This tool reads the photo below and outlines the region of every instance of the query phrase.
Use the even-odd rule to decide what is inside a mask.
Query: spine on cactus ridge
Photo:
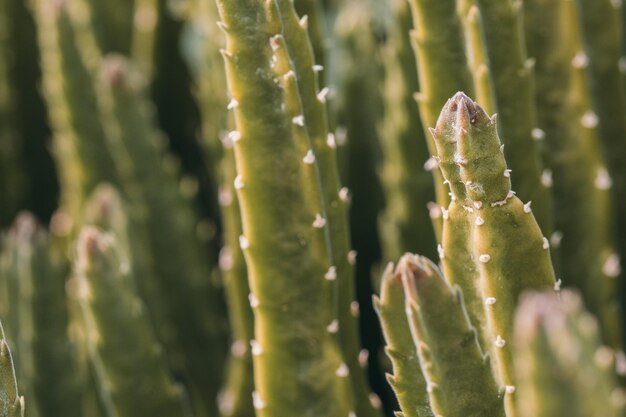
[[[306,413],[312,416],[348,416],[353,406],[351,393],[345,389],[349,374],[334,336],[339,322],[327,322],[331,312],[328,297],[328,282],[337,279],[336,270],[311,253],[322,233],[327,233],[328,219],[307,204],[305,174],[316,163],[315,151],[303,153],[293,130],[300,127],[305,134],[305,117],[287,116],[288,94],[280,85],[288,79],[275,83],[277,69],[270,66],[272,60],[279,64],[271,45],[276,39],[276,17],[270,22],[271,14],[277,13],[276,3],[253,0],[218,0],[218,5],[227,39],[227,46],[223,53],[231,98],[239,104],[233,108],[237,129],[233,135],[238,174],[234,182],[241,208],[243,231],[240,241],[247,262],[252,301],[255,317],[255,340],[251,341],[254,365],[255,390],[253,397],[256,414],[261,417],[290,416]]]
[[[320,1],[313,0],[295,0],[293,3],[298,16],[306,17],[306,27],[308,35],[314,55],[314,61],[318,68],[323,68],[328,61],[326,58],[328,46],[327,41],[324,36],[327,32],[326,24],[324,14],[324,8]],[[324,70],[318,71],[318,79],[320,82],[329,78],[324,76],[325,74]]]
[[[381,282],[380,296],[374,296],[374,303],[382,328],[386,343],[385,352],[391,361],[393,370],[393,374],[387,374],[387,380],[395,393],[404,417],[435,417],[430,405],[426,380],[423,375],[417,350],[412,338],[406,311],[405,299],[401,273],[390,263],[384,271]]]
[[[360,350],[358,324],[352,306],[355,299],[354,269],[350,262],[350,245],[347,206],[341,187],[337,163],[336,138],[329,133],[326,104],[327,90],[319,88],[319,72],[314,59],[314,52],[307,31],[307,25],[311,24],[305,16],[299,20],[291,0],[276,0],[284,34],[285,58],[291,61],[295,77],[286,77],[285,82],[285,99],[287,107],[291,96],[298,96],[299,112],[292,114],[293,120],[302,115],[304,126],[294,126],[294,136],[302,147],[303,141],[296,138],[298,133],[309,137],[306,144],[307,158],[312,151],[315,163],[310,164],[315,171],[316,183],[320,193],[318,197],[322,204],[321,210],[328,223],[326,242],[330,264],[337,276],[336,282],[330,286],[337,292],[336,307],[339,330],[337,334],[350,375],[350,379],[356,408],[355,413],[364,417],[381,415],[370,403],[370,392],[358,359]],[[289,83],[293,83],[296,91],[290,93]]]
[[[620,32],[626,33],[626,28],[621,26],[624,22],[620,20],[620,10],[625,8],[621,1],[601,0],[575,0],[579,11],[578,20],[582,27],[582,35],[585,53],[588,60],[588,72],[591,78],[590,82],[595,118],[590,118],[598,127],[602,141],[604,153],[610,175],[614,197],[615,212],[620,214],[617,218],[617,232],[621,261],[626,260],[626,216],[622,215],[626,212],[626,165],[623,161],[623,157],[626,153],[626,97],[626,81],[623,76],[626,71],[626,60],[620,53]]]
[[[414,27],[411,33],[411,37],[415,52],[419,77],[420,92],[416,94],[422,122],[426,129],[435,126],[440,111],[448,98],[458,91],[465,91],[472,96],[474,88],[471,75],[467,64],[462,26],[457,13],[456,0],[411,0],[409,3],[411,7]],[[443,180],[439,171],[433,171],[437,204],[443,208],[447,207],[450,200],[447,187],[443,184]],[[441,210],[433,212],[436,234],[441,241],[442,215]],[[428,147],[431,155],[436,155],[436,148],[434,143],[426,132]]]
[[[177,359],[189,385],[192,402],[198,413],[214,414],[226,349],[226,324],[217,284],[211,280],[211,262],[208,249],[195,233],[200,223],[193,204],[194,186],[179,181],[179,174],[176,164],[165,150],[166,140],[155,127],[153,121],[153,110],[145,96],[143,78],[133,69],[128,61],[119,55],[103,57],[99,90],[109,137],[116,153],[119,170],[125,173],[123,184],[131,206],[131,211],[138,221],[142,221],[148,236],[151,257],[168,321],[172,323],[176,341],[180,348]]]
[[[78,239],[75,264],[80,294],[79,300],[87,329],[87,340],[90,356],[98,377],[101,396],[110,399],[108,417],[119,417],[145,415],[165,415],[177,417],[188,417],[190,413],[181,387],[173,383],[167,369],[161,348],[158,344],[142,303],[136,295],[132,266],[123,262],[116,250],[114,235],[102,233],[94,227],[87,226],[83,228]]]
[[[417,70],[409,35],[411,17],[408,2],[401,0],[395,0],[390,4],[397,25],[391,28],[389,36],[383,50],[385,71],[384,92],[384,111],[385,115],[380,127],[381,144],[383,153],[383,163],[381,177],[385,195],[385,209],[379,222],[384,260],[398,259],[406,251],[423,254],[428,257],[435,257],[436,242],[427,206],[434,198],[433,179],[427,169],[433,161],[430,157],[422,124],[412,94],[419,89]]]
[[[472,75],[477,100],[488,114],[493,114],[497,109],[493,82],[491,72],[489,66],[489,60],[481,13],[474,0],[461,0],[458,5],[460,17],[463,25],[466,42],[468,64]]]
[[[553,293],[528,293],[523,296],[515,320],[515,366],[518,377],[517,404],[520,417],[584,417],[596,414],[609,417],[623,416],[624,410],[624,399],[613,372],[614,359],[612,350],[601,344],[598,326],[593,316],[584,310],[581,298],[574,292],[563,290],[558,297]]]
[[[514,188],[521,198],[532,201],[537,220],[545,234],[552,232],[552,204],[547,181],[542,181],[542,173],[546,177],[548,173],[542,172],[540,157],[532,130],[537,128],[537,118],[534,105],[533,62],[527,58],[523,27],[522,0],[475,0],[483,18],[483,25],[490,67],[493,79],[498,116],[500,121],[499,130],[506,146],[505,151],[510,166],[515,175],[513,184]]]
[[[9,417],[24,417],[25,404],[24,397],[19,396],[14,366],[9,346],[6,340],[2,325],[0,322],[0,399],[0,411],[1,415]]]
[[[68,213],[73,217],[79,217],[84,201],[98,183],[105,181],[117,184],[117,177],[102,123],[100,109],[95,94],[93,76],[77,43],[76,32],[69,18],[70,8],[77,5],[63,0],[56,2],[37,0],[34,4],[36,18],[38,25],[39,43],[42,54],[41,59],[44,94],[48,105],[50,119],[54,132],[53,149],[62,185],[62,201]]]
[[[515,381],[510,347],[507,343],[512,335],[513,317],[521,291],[528,289],[540,290],[554,287],[555,279],[550,257],[548,239],[543,236],[534,217],[529,203],[523,204],[511,189],[511,173],[507,168],[497,130],[495,117],[489,117],[482,108],[462,93],[457,93],[445,106],[439,119],[437,133],[446,135],[445,141],[456,144],[455,162],[459,167],[459,182],[450,186],[454,187],[464,187],[468,205],[463,207],[471,214],[471,230],[469,236],[473,258],[480,275],[480,289],[486,318],[484,331],[493,363],[492,369],[504,394],[507,416],[515,417],[514,401]]]
[[[527,26],[527,34],[537,66],[537,102],[540,127],[545,134],[545,159],[553,174],[553,182],[555,215],[555,227],[562,236],[559,249],[561,255],[560,272],[564,285],[577,287],[580,291],[586,306],[598,319],[604,342],[617,350],[622,348],[622,341],[619,320],[616,280],[619,274],[619,258],[613,245],[613,218],[610,189],[610,177],[605,166],[598,129],[590,120],[594,118],[587,76],[588,59],[583,50],[575,5],[573,1],[563,0],[558,2],[544,1],[526,1],[525,7],[531,20]]]
[[[399,261],[396,272],[401,276],[406,303],[406,312],[410,329],[426,381],[431,407],[435,415],[455,417],[477,417],[482,416],[505,417],[504,405],[496,383],[491,372],[489,360],[479,346],[475,330],[469,321],[463,303],[462,293],[458,287],[450,287],[434,264],[425,258],[406,253]]]

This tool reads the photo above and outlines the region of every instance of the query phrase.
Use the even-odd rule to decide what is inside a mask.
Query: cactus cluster
[[[160,416],[183,417],[616,417],[626,415],[625,295],[620,262],[626,255],[626,7],[613,0],[269,0],[0,0],[0,417],[113,417]]]

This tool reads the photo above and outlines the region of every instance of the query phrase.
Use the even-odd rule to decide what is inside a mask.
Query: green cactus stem
[[[24,417],[25,404],[24,397],[19,396],[14,367],[9,347],[5,337],[4,330],[0,322],[0,415],[10,417]]]
[[[603,145],[604,153],[611,179],[616,213],[626,213],[626,166],[623,162],[623,156],[626,152],[626,117],[626,95],[624,94],[626,83],[620,70],[620,61],[624,72],[624,59],[620,59],[620,32],[624,31],[620,17],[620,2],[608,0],[575,0],[579,11],[579,21],[582,27],[582,35],[585,53],[588,60],[592,98],[598,127]],[[626,217],[620,214],[617,218],[617,233],[621,260],[626,259]]]
[[[422,123],[426,128],[435,126],[440,111],[448,98],[458,91],[465,91],[471,95],[474,87],[466,59],[462,25],[457,13],[456,0],[413,0],[409,2],[412,11],[414,31],[410,32],[417,62],[420,90],[416,96],[420,111]],[[437,204],[441,207],[447,207],[450,200],[446,187],[442,185],[443,180],[439,171],[433,171]],[[440,240],[442,224],[442,214],[440,209],[436,214],[435,223],[436,233]],[[426,132],[428,147],[431,155],[436,155],[436,146]]]
[[[458,7],[465,34],[468,64],[472,75],[477,99],[488,114],[493,114],[496,110],[496,102],[493,82],[491,72],[489,66],[489,60],[481,13],[474,0],[460,0]]]
[[[613,372],[614,358],[612,349],[601,345],[597,322],[584,308],[581,298],[574,292],[563,290],[558,297],[553,293],[530,293],[523,296],[515,319],[515,364],[518,376],[518,408],[520,417],[587,417],[597,415],[612,417],[622,416],[624,412],[623,394],[617,386],[617,382]]]
[[[505,151],[510,167],[515,174],[513,184],[515,190],[522,199],[532,201],[536,218],[545,234],[551,233],[552,226],[551,203],[548,189],[542,181],[542,167],[533,135],[533,129],[537,128],[537,120],[533,103],[534,98],[533,81],[533,62],[527,58],[523,29],[522,2],[517,0],[475,0],[481,12],[489,62],[495,88],[495,95],[499,120],[499,130],[506,146]]]
[[[384,260],[397,259],[406,251],[423,254],[428,257],[435,257],[436,242],[427,206],[434,198],[433,181],[432,176],[426,169],[433,160],[430,159],[423,127],[412,94],[419,89],[417,71],[409,35],[411,17],[408,1],[396,0],[390,4],[397,25],[391,28],[383,52],[385,69],[384,104],[385,115],[379,130],[383,154],[383,163],[381,176],[385,194],[385,209],[379,222]]]
[[[124,193],[131,204],[130,213],[147,230],[151,257],[158,280],[157,284],[168,320],[174,325],[175,338],[180,347],[178,360],[189,383],[192,401],[200,413],[213,413],[217,408],[216,402],[226,351],[226,331],[217,284],[211,280],[211,261],[208,249],[195,233],[200,223],[194,207],[194,186],[186,187],[187,182],[179,182],[176,164],[164,149],[165,139],[153,125],[152,110],[146,98],[142,78],[122,56],[112,55],[104,58],[102,63],[99,93],[102,101],[108,134],[115,152],[118,171],[124,180]],[[185,191],[191,187],[191,193]],[[154,278],[140,277],[149,280]]]
[[[484,416],[505,417],[503,401],[491,372],[488,358],[479,346],[475,330],[469,321],[463,303],[462,293],[458,287],[453,288],[448,285],[435,265],[427,259],[416,255],[406,254],[398,263],[397,272],[401,277],[403,283],[409,324],[425,378],[431,406],[435,415],[455,416],[459,417]]]
[[[390,263],[385,270],[381,282],[380,297],[374,296],[374,305],[381,323],[386,343],[385,351],[392,363],[393,373],[387,375],[387,380],[394,390],[404,417],[434,417],[428,397],[426,380],[423,375],[417,350],[412,338],[406,311],[404,291],[402,281],[402,276],[397,269]]]
[[[181,386],[174,385],[168,374],[161,349],[156,340],[142,303],[136,296],[131,266],[123,262],[116,250],[114,235],[104,234],[92,227],[86,227],[81,231],[78,242],[75,265],[79,287],[81,308],[85,320],[90,356],[98,376],[101,396],[110,402],[107,412],[109,416],[163,415],[178,416],[190,416]]]
[[[336,279],[336,271],[312,256],[311,248],[328,220],[307,205],[303,189],[305,170],[311,159],[308,153],[303,156],[293,134],[294,125],[301,127],[303,120],[291,118],[282,110],[284,90],[273,81],[277,73],[270,66],[273,53],[269,40],[277,34],[268,14],[276,12],[276,4],[250,0],[218,0],[218,5],[227,39],[227,48],[223,52],[231,97],[239,103],[233,110],[236,122],[235,147],[238,174],[234,183],[239,198],[244,232],[239,240],[247,262],[255,319],[255,340],[251,341],[255,372],[254,406],[259,417],[300,415],[304,412],[311,416],[348,415],[352,408],[351,394],[345,388],[349,371],[343,362],[334,335],[334,323],[328,321],[330,314],[326,282]]]
[[[479,283],[486,318],[484,332],[490,342],[486,347],[491,353],[494,373],[500,387],[505,393],[506,412],[509,417],[515,416],[514,398],[515,382],[510,347],[506,344],[512,335],[513,317],[519,295],[523,290],[552,288],[556,282],[550,259],[548,240],[542,234],[533,216],[530,204],[520,201],[511,189],[510,172],[507,168],[501,144],[497,134],[496,118],[487,115],[482,108],[462,93],[457,93],[443,109],[438,124],[437,134],[447,131],[445,141],[456,145],[455,162],[459,167],[459,180],[455,179],[451,186],[453,190],[464,187],[468,205],[464,207],[472,216],[469,238],[473,258],[480,275]],[[450,128],[440,130],[439,126],[445,126]]]
[[[142,72],[149,77],[153,71],[155,45],[156,41],[156,29],[158,25],[159,16],[158,7],[158,0],[135,0],[134,5],[132,31],[133,29],[132,40],[132,44],[130,50],[130,55]]]
[[[34,3],[36,17],[39,28],[39,42],[42,52],[41,60],[44,92],[54,133],[53,147],[63,191],[62,201],[69,215],[75,218],[80,215],[84,202],[99,182],[106,181],[116,184],[118,179],[110,152],[107,147],[107,140],[101,118],[101,113],[94,89],[94,78],[77,42],[77,34],[69,16],[71,4],[64,0],[57,2],[38,0]]]
[[[532,51],[537,63],[538,75],[537,103],[540,109],[539,125],[545,134],[546,161],[553,174],[554,205],[556,213],[555,226],[562,234],[560,249],[561,259],[560,272],[565,285],[577,287],[581,292],[587,308],[598,318],[604,342],[616,349],[622,348],[622,339],[616,295],[616,279],[619,273],[619,259],[612,241],[612,212],[610,190],[610,177],[605,166],[598,129],[593,122],[594,117],[587,78],[588,59],[583,50],[575,3],[569,0],[555,1],[536,1],[524,3],[534,24],[528,27],[528,36],[534,39]]]

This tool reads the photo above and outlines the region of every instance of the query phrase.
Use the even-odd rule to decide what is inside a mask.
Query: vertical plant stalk
[[[168,415],[176,417],[189,417],[190,413],[181,387],[174,384],[168,374],[165,361],[141,302],[136,296],[131,266],[123,263],[116,252],[114,236],[101,233],[93,227],[84,227],[78,239],[75,265],[78,281],[81,308],[87,328],[87,340],[90,356],[98,377],[101,395],[110,398],[112,407],[107,410],[110,417],[119,417],[143,415]]]
[[[458,91],[464,91],[472,96],[474,88],[472,78],[467,64],[462,26],[456,10],[456,0],[412,0],[409,2],[412,12],[414,29],[411,33],[418,68],[420,91],[416,96],[420,111],[421,118],[424,128],[430,128],[435,126],[440,111],[448,98]],[[433,171],[437,204],[441,207],[446,208],[450,200],[447,187],[443,184],[443,180],[439,171]],[[436,234],[441,241],[442,215],[440,210],[433,213]],[[436,148],[434,143],[426,133],[428,146],[431,155],[436,155]]]
[[[623,156],[626,152],[626,98],[625,89],[626,83],[620,70],[620,61],[624,72],[625,59],[620,59],[620,32],[625,30],[620,19],[620,8],[615,6],[621,2],[606,0],[575,0],[579,11],[578,18],[582,28],[584,51],[588,59],[592,97],[596,118],[592,119],[598,127],[602,141],[604,153],[610,175],[614,200],[615,212],[620,214],[617,218],[617,233],[621,260],[626,259],[626,217],[622,214],[626,212],[626,165],[623,161]]]
[[[592,315],[585,311],[580,296],[570,291],[562,291],[559,296],[552,293],[530,293],[523,296],[515,321],[515,365],[519,380],[518,407],[520,417],[583,417],[598,413],[608,417],[623,416],[624,406],[622,396],[613,371],[614,358],[611,350],[601,344],[598,326]]]
[[[254,0],[218,0],[218,5],[227,39],[227,47],[223,52],[231,97],[239,103],[234,110],[236,125],[235,154],[238,174],[234,183],[240,202],[244,233],[239,240],[247,262],[255,316],[255,339],[252,344],[256,390],[253,395],[257,416],[289,416],[307,413],[312,416],[348,415],[352,408],[351,395],[344,390],[349,372],[331,332],[334,327],[327,321],[332,312],[328,307],[325,277],[336,278],[336,273],[311,252],[328,221],[307,204],[304,177],[312,158],[308,154],[302,155],[293,130],[304,125],[303,118],[291,118],[281,109],[288,93],[275,82],[276,70],[270,67],[273,52],[269,42],[277,33],[270,21],[270,13],[276,13],[275,2],[266,3]]]
[[[12,417],[24,417],[25,404],[24,397],[19,396],[14,367],[9,347],[5,337],[4,330],[0,322],[0,412],[3,416]]]
[[[510,348],[507,344],[512,335],[513,317],[519,296],[524,289],[540,290],[553,287],[555,279],[550,259],[548,240],[543,236],[528,204],[522,203],[511,189],[510,172],[507,168],[501,144],[497,134],[495,117],[490,118],[482,108],[462,93],[458,93],[445,105],[434,133],[437,141],[450,143],[456,147],[454,161],[458,167],[458,177],[450,184],[453,189],[464,187],[468,205],[464,207],[471,215],[471,231],[469,235],[471,254],[480,275],[479,283],[486,320],[484,330],[493,364],[493,370],[500,388],[505,394],[505,404],[507,416],[516,417],[514,400],[515,380]]]
[[[385,68],[384,95],[385,115],[379,130],[383,154],[383,164],[381,174],[386,206],[379,223],[384,260],[398,259],[405,251],[423,254],[428,257],[435,257],[436,242],[427,206],[434,198],[433,180],[431,175],[426,169],[427,161],[431,161],[422,124],[412,94],[419,89],[417,70],[409,36],[411,21],[409,3],[403,0],[396,0],[391,3],[392,10],[397,26],[392,27],[383,51]]]
[[[612,231],[613,216],[610,191],[610,177],[605,166],[598,128],[588,121],[594,118],[587,75],[588,58],[583,50],[575,5],[573,1],[564,0],[557,2],[536,1],[524,3],[531,19],[527,28],[537,66],[537,104],[539,108],[539,125],[546,137],[546,161],[553,174],[554,205],[556,213],[555,226],[562,234],[560,249],[562,278],[565,285],[577,287],[581,292],[586,306],[598,319],[604,342],[616,349],[621,349],[622,341],[619,319],[616,280],[619,270],[618,256],[613,246]]]
[[[513,187],[521,198],[532,201],[536,218],[545,234],[552,232],[551,196],[546,186],[542,181],[542,168],[540,158],[533,135],[533,129],[537,128],[537,118],[534,105],[533,62],[527,58],[523,27],[522,1],[518,0],[476,0],[483,18],[483,25],[488,54],[495,90],[500,133],[504,140],[507,159],[514,174]]]
[[[391,361],[393,369],[393,374],[387,374],[387,380],[393,389],[404,417],[435,417],[430,405],[426,380],[423,375],[419,357],[411,333],[407,317],[402,277],[397,268],[390,263],[385,270],[381,282],[380,297],[374,295],[374,303],[383,331],[386,343],[385,352]]]

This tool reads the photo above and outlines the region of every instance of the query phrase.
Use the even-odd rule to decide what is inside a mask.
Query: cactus
[[[614,416],[623,415],[624,407],[623,394],[619,391],[613,370],[614,356],[612,350],[601,345],[598,324],[590,314],[583,309],[581,298],[574,292],[562,291],[559,296],[549,293],[530,293],[523,296],[515,321],[515,364],[519,379],[518,390],[518,408],[520,417],[559,417],[564,416],[580,417],[593,415]]]
[[[0,322],[0,411],[3,416],[12,417],[24,417],[25,404],[24,397],[18,396],[17,386],[14,368],[10,350],[4,334],[4,330]]]

